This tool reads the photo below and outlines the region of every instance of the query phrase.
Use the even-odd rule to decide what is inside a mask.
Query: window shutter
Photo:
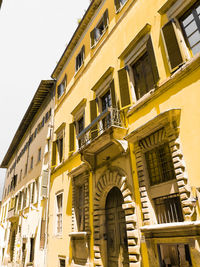
[[[95,99],[91,101],[90,102],[90,117],[91,123],[97,116],[97,108],[96,99]],[[91,130],[91,138],[94,139],[98,134],[98,129],[96,124]]]
[[[112,107],[115,108],[116,108],[117,105],[116,104],[115,87],[114,84],[114,80],[112,80],[110,84],[111,99],[112,103]]]
[[[118,11],[120,7],[120,1],[119,0],[115,0],[115,3],[116,11]]]
[[[108,10],[107,8],[103,15],[103,20],[105,28],[108,26]]]
[[[147,42],[147,50],[151,65],[153,72],[154,82],[156,86],[159,79],[159,75],[156,62],[153,46],[152,42],[151,37],[150,37]]]
[[[84,44],[81,50],[82,59],[84,60],[85,56],[85,47]]]
[[[55,166],[56,165],[56,161],[57,149],[57,142],[55,141],[53,141],[52,148],[52,166]]]
[[[43,219],[41,220],[41,224],[40,239],[40,248],[43,249],[44,248],[45,240],[45,220]]]
[[[130,105],[131,103],[129,88],[127,73],[127,71],[126,67],[123,68],[118,71],[119,84],[120,90],[121,102],[121,106],[124,107]]]
[[[183,59],[180,48],[176,33],[176,28],[174,20],[172,20],[170,21],[162,27],[162,34],[166,52],[168,59],[169,66],[171,71],[175,70],[179,65],[183,63]]]
[[[95,29],[93,29],[90,33],[91,45],[91,49],[94,45],[94,39]]]
[[[74,127],[74,123],[70,123],[69,126],[69,151],[71,152],[75,150],[75,136],[74,129],[75,131]]]
[[[42,176],[41,187],[41,197],[47,197],[47,196],[48,191],[47,193],[48,186],[48,176],[49,172],[47,170],[43,170]]]

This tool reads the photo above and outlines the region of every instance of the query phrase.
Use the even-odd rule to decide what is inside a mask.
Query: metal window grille
[[[145,157],[146,159],[149,176],[150,181],[150,185],[153,185],[168,181],[169,180],[175,179],[175,174],[170,149],[168,143],[159,146],[145,153]]]
[[[170,195],[157,198],[154,199],[155,208],[158,224],[165,223],[179,222],[183,221],[182,209],[181,208],[180,198],[178,194],[172,194]]]

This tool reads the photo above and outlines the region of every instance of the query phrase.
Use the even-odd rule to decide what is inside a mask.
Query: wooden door
[[[129,267],[128,252],[127,235],[126,231],[125,216],[124,210],[122,209],[123,199],[121,192],[117,187],[114,187],[108,194],[106,201],[106,219],[107,241],[107,266],[110,267]]]

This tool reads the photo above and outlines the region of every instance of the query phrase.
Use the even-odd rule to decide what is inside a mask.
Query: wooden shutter
[[[116,11],[118,11],[120,8],[120,1],[118,0],[113,1],[115,2]]]
[[[53,141],[52,148],[52,165],[51,163],[52,167],[56,165],[56,161],[57,151],[57,142],[55,141]]]
[[[85,47],[84,44],[81,50],[82,59],[84,62],[85,54]]]
[[[108,25],[108,10],[107,8],[103,15],[103,20],[105,29]]]
[[[90,33],[91,49],[93,47],[95,42],[94,38],[95,36],[94,37],[95,33],[95,29],[93,29]]]
[[[169,66],[171,71],[175,70],[179,65],[183,63],[184,60],[183,59],[180,48],[176,33],[176,26],[174,20],[172,20],[170,21],[162,27],[162,34],[166,52],[168,59]]]
[[[45,240],[45,220],[43,219],[42,218],[41,223],[40,238],[40,248],[43,249],[44,248]]]
[[[70,123],[69,126],[69,151],[71,152],[75,150],[75,134],[74,129],[75,131],[74,123]]]
[[[92,122],[97,116],[97,106],[96,99],[95,99],[91,101],[90,102],[90,118],[91,124]],[[98,134],[98,128],[96,124],[91,130],[91,138],[94,139]]]
[[[147,42],[147,51],[150,61],[153,73],[154,81],[154,82],[156,86],[159,79],[159,75],[156,62],[153,46],[152,42],[151,37],[150,37]]]
[[[48,191],[47,193],[48,185],[48,180],[49,172],[47,170],[43,170],[42,176],[41,187],[41,197],[47,197]]]
[[[123,68],[118,71],[119,84],[120,90],[121,102],[121,106],[123,107],[127,106],[131,104],[130,94],[129,89],[129,85],[128,80],[127,71],[126,67]]]
[[[116,104],[115,87],[114,84],[114,80],[112,80],[110,84],[111,99],[112,103],[112,107],[115,108],[116,108],[117,105]]]

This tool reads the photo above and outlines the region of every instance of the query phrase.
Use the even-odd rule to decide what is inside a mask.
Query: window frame
[[[66,73],[64,77],[58,86],[57,87],[57,97],[58,101],[64,94],[67,86],[67,76]]]
[[[102,16],[96,25],[90,33],[90,45],[91,49],[95,47],[97,45],[104,35],[108,28],[109,22],[108,13],[108,9],[106,9]],[[97,38],[97,32],[99,32],[100,30],[100,33]],[[103,26],[103,29],[101,29],[101,26]]]
[[[154,55],[154,59],[157,67],[157,61],[155,55],[155,51],[152,43],[152,39],[150,33],[145,33],[140,39],[132,48],[130,53],[129,53],[124,57],[124,61],[125,69],[126,67],[128,73],[127,77],[129,86],[130,100],[133,104],[137,103],[141,101],[154,91],[158,82],[158,81],[155,81],[155,75],[151,60],[151,55],[149,54],[148,47],[148,42],[151,42]],[[137,88],[135,79],[134,74],[133,66],[138,63],[145,54],[147,54],[148,60],[150,65],[151,71],[152,76],[154,80],[154,84],[153,88],[147,91],[147,87],[146,90],[147,92],[140,97],[138,99],[136,91],[140,90]],[[159,81],[159,76],[158,75],[158,79]]]
[[[37,162],[39,163],[41,160],[42,153],[41,146],[38,150],[38,155]]]
[[[75,74],[79,71],[84,64],[85,54],[85,45],[83,45],[80,51],[77,55],[75,61]]]
[[[60,191],[56,193],[55,198],[55,235],[58,236],[62,236],[63,232],[63,204],[64,196],[63,198],[64,194],[63,191]],[[61,196],[62,205],[61,206],[61,211],[58,211],[58,197]],[[60,231],[58,231],[58,223],[60,219],[61,221]],[[60,218],[61,216],[61,220]]]

